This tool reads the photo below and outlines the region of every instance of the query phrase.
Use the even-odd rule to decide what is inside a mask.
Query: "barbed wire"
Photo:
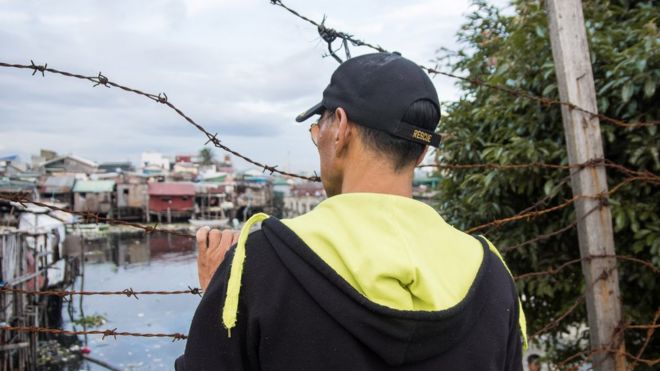
[[[560,210],[582,199],[593,199],[598,200],[602,203],[607,201],[608,197],[615,193],[624,186],[634,181],[642,180],[645,181],[655,181],[651,178],[637,176],[633,176],[624,179],[624,180],[609,190],[596,195],[577,195],[560,204],[544,209],[535,211],[523,212],[518,213],[512,216],[494,220],[468,229],[464,232],[471,234],[486,228],[493,226],[497,226],[525,219],[532,219],[545,214]]]
[[[654,126],[660,124],[660,120],[656,120],[645,122],[629,123],[622,120],[588,110],[572,103],[546,97],[536,95],[526,90],[518,89],[496,84],[489,83],[481,79],[470,78],[439,70],[438,66],[430,67],[421,64],[418,66],[431,75],[440,75],[463,81],[478,86],[484,86],[488,88],[502,92],[515,97],[523,97],[537,102],[544,106],[560,105],[565,106],[572,110],[576,110],[586,114],[593,118],[597,118],[601,120],[621,127],[630,128],[634,128]],[[280,0],[270,0],[270,3],[280,7],[297,17],[315,26],[322,39],[328,43],[328,47],[332,53],[331,43],[338,38],[343,40],[345,45],[349,42],[355,46],[362,46],[367,47],[379,52],[390,52],[379,45],[375,45],[356,38],[352,35],[345,32],[339,31],[325,26],[325,16],[323,22],[319,23],[303,15],[286,5]]]
[[[39,72],[44,76],[48,72],[68,77],[86,80],[94,83],[94,87],[98,86],[115,87],[144,97],[167,106],[205,135],[207,140],[204,144],[212,143],[215,147],[232,154],[260,168],[271,175],[275,173],[290,177],[316,182],[321,181],[319,176],[306,176],[276,169],[278,165],[272,166],[252,159],[226,146],[217,138],[218,133],[212,134],[171,102],[165,93],[152,94],[111,81],[100,72],[97,76],[87,76],[47,67],[47,63],[43,65],[37,65],[31,60],[31,65],[0,62],[1,67],[33,70],[32,76]],[[418,167],[434,167],[440,169],[473,169],[477,168],[490,169],[517,169],[538,168],[555,169],[560,170],[603,165],[609,167],[617,169],[627,174],[633,174],[647,177],[652,181],[660,183],[660,176],[649,171],[631,170],[622,165],[603,159],[593,159],[583,163],[570,165],[538,163],[520,164],[500,164],[496,163],[476,164],[434,164],[422,165]],[[341,37],[346,37],[345,33],[340,33]],[[365,46],[370,45],[363,42]]]
[[[633,329],[647,328],[647,335],[644,342],[642,346],[637,353],[635,362],[631,367],[632,370],[636,366],[651,340],[657,327],[657,323],[660,316],[660,308],[658,308],[655,313],[652,324],[648,326],[642,325],[633,325],[629,324],[626,328]],[[654,365],[648,364],[646,365],[653,366]],[[656,359],[656,363],[658,363]]]
[[[218,133],[213,134],[207,130],[191,118],[171,102],[165,93],[153,94],[149,93],[114,82],[100,72],[97,76],[88,76],[64,71],[47,67],[47,62],[43,65],[37,65],[31,60],[31,65],[21,64],[13,64],[0,62],[0,67],[32,70],[34,75],[39,71],[44,77],[46,72],[57,74],[68,77],[86,80],[94,83],[93,87],[100,86],[113,87],[145,97],[155,102],[160,103],[170,108],[205,135],[208,139],[204,144],[212,143],[214,146],[262,169],[270,174],[277,173],[285,176],[318,182],[320,178],[316,176],[305,176],[284,171],[277,169],[278,165],[272,166],[252,159],[236,151],[221,143],[218,137]]]
[[[75,215],[82,216],[87,221],[91,221],[97,224],[103,222],[112,225],[120,225],[144,230],[146,233],[150,234],[156,232],[170,234],[187,238],[195,238],[194,235],[164,228],[159,228],[159,223],[153,226],[141,225],[143,224],[128,222],[123,220],[102,216],[98,213],[94,213],[85,211],[77,211],[52,205],[38,201],[32,201],[29,193],[12,193],[0,192],[0,199],[21,204],[25,208],[27,204],[31,204],[42,207],[55,211],[59,211]],[[74,224],[79,224],[83,222],[79,222]]]
[[[638,180],[660,184],[660,176],[645,170],[634,170],[605,159],[595,159],[584,163],[571,165],[536,163],[524,164],[501,164],[495,163],[473,164],[440,164],[419,166],[450,170],[463,169],[494,169],[501,170],[538,168],[560,170],[583,169],[587,167],[604,166],[619,171],[628,177],[608,191],[597,195],[582,195],[576,196],[558,205],[538,210],[534,210],[547,203],[554,195],[549,194],[531,206],[511,217],[503,218],[469,229],[468,233],[525,219],[530,219],[565,208],[580,199],[599,199],[601,203],[581,217],[584,218],[605,205],[606,199],[625,185]],[[212,134],[171,103],[165,93],[151,94],[113,82],[99,72],[98,76],[84,76],[38,65],[31,61],[31,65],[0,63],[0,67],[7,67],[32,70],[32,76],[39,72],[44,76],[47,72],[90,81],[96,86],[114,87],[140,95],[167,106],[204,134],[208,140],[205,144],[211,143],[215,146],[269,172],[312,181],[320,181],[319,176],[309,177],[278,170],[276,166],[270,166],[251,159],[227,147],[217,138],[218,134]],[[563,105],[620,126],[627,127],[656,126],[660,121],[629,123],[583,109],[570,103],[537,96],[525,91],[487,83],[478,79],[471,79],[440,71],[435,68],[421,66],[428,74],[439,74],[502,91],[509,94],[533,99],[544,105]],[[24,194],[0,194],[0,199],[26,204],[30,204],[81,216],[87,220],[127,226],[141,229],[148,233],[159,232],[195,239],[193,235],[151,226],[105,217],[89,212],[78,212],[31,200]],[[75,295],[116,295],[139,299],[137,295],[173,295],[184,294],[201,295],[201,289],[188,287],[188,290],[163,291],[135,291],[131,288],[117,291],[28,290],[0,287],[0,292],[10,292],[29,295],[46,295],[64,297]],[[174,341],[187,339],[186,335],[178,333],[165,334],[157,333],[118,332],[114,329],[83,331],[73,331],[40,327],[2,326],[0,330],[23,332],[80,335],[102,335],[103,339],[107,336],[169,337]],[[278,0],[270,2],[317,26],[320,35],[328,44],[329,51],[334,58],[339,60],[331,46],[333,40],[342,39],[343,47],[349,59],[348,41],[355,46],[364,46],[383,52],[387,51],[381,47],[358,39],[351,35],[326,27],[324,21],[319,24],[288,7]],[[658,274],[660,270],[651,263],[635,257],[618,255],[594,255],[568,261],[556,267],[551,267],[544,271],[524,273],[515,277],[516,281],[555,275],[567,268],[588,259],[611,258],[638,263]],[[657,364],[659,360],[649,360],[641,358],[658,326],[659,309],[651,324],[626,324],[620,329],[647,330],[647,337],[636,356],[626,352],[626,357],[651,366]],[[558,326],[585,301],[586,290],[576,301],[529,338],[533,339]],[[555,231],[544,234],[505,249],[503,253],[558,235],[576,227],[578,219]],[[614,351],[608,348],[601,350],[584,351],[570,357],[591,356],[600,351]],[[607,277],[610,271],[603,272],[590,286]],[[570,179],[569,175],[555,187],[565,184]]]
[[[103,335],[102,340],[110,336],[116,338],[118,336],[145,337],[151,338],[156,337],[160,338],[164,337],[168,337],[172,338],[172,341],[183,340],[187,339],[186,335],[179,333],[148,333],[126,332],[118,332],[117,328],[102,330],[98,330],[76,331],[59,329],[30,326],[0,326],[0,331],[11,331],[31,333],[45,333],[52,334],[75,335]]]
[[[660,358],[654,359],[644,359],[627,352],[617,349],[609,347],[602,347],[602,348],[580,351],[555,364],[553,370],[566,370],[566,366],[571,363],[576,359],[583,356],[586,358],[577,365],[570,369],[579,369],[593,358],[596,354],[603,353],[608,353],[621,354],[627,358],[636,362],[645,364],[648,366],[652,367],[659,363],[660,363]],[[632,371],[635,367],[628,367]]]
[[[479,169],[502,170],[516,170],[539,169],[564,170],[569,170],[576,169],[581,170],[588,167],[597,167],[602,166],[616,170],[626,175],[633,176],[640,176],[647,177],[654,182],[660,183],[660,175],[654,173],[648,170],[633,170],[621,164],[616,163],[610,160],[602,158],[598,158],[575,164],[528,163],[514,164],[488,163],[456,164],[443,164],[443,163],[419,165],[418,168],[436,168],[440,170],[462,170]]]
[[[105,296],[116,295],[125,296],[131,298],[139,299],[138,295],[171,295],[190,294],[200,296],[202,296],[203,291],[199,288],[193,288],[189,286],[187,290],[161,291],[135,291],[131,288],[126,289],[119,291],[78,291],[56,290],[30,290],[6,287],[0,287],[0,292],[5,292],[30,295],[47,296],[52,296],[65,297],[75,295],[87,295],[85,296],[100,295]]]
[[[557,274],[564,269],[568,267],[584,261],[590,261],[596,259],[603,259],[612,258],[625,261],[634,262],[642,265],[651,270],[655,275],[660,274],[660,270],[651,263],[634,257],[622,255],[610,254],[602,254],[600,255],[592,255],[585,257],[573,259],[566,262],[556,267],[551,267],[546,270],[526,273],[514,276],[514,281],[525,280],[530,278],[534,278],[553,275]]]
[[[602,205],[597,205],[591,209],[586,213],[579,219],[576,218],[574,221],[569,224],[554,231],[546,233],[525,241],[512,246],[507,247],[499,250],[504,254],[517,249],[531,244],[549,239],[553,237],[564,233],[576,227],[580,220],[584,219],[589,215],[602,207]]]

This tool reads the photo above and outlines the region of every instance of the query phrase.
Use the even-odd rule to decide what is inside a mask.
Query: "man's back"
[[[387,369],[518,370],[522,368],[518,302],[513,282],[503,263],[485,240],[472,237],[450,227],[428,206],[404,197],[373,194],[347,194],[332,197],[303,217],[281,222],[272,218],[265,220],[261,230],[250,235],[246,247],[245,263],[242,274],[236,326],[229,334],[223,326],[221,316],[225,306],[233,250],[217,271],[195,315],[191,328],[185,355],[177,363],[177,369],[194,370],[236,369],[295,370],[321,369],[380,370]]]

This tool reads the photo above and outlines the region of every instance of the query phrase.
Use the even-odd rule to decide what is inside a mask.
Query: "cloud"
[[[327,52],[314,27],[263,1],[168,0],[157,2],[114,1],[110,2],[92,2],[78,0],[63,2],[4,2],[0,12],[2,61],[12,63],[48,63],[49,67],[93,76],[101,71],[112,80],[154,94],[165,92],[173,103],[213,133],[217,132],[226,144],[258,159],[268,159],[294,170],[316,169],[317,157],[308,137],[306,126],[295,124],[293,117],[319,100],[337,63],[332,59],[320,57]],[[1,68],[0,73],[0,154],[19,153],[24,159],[44,148],[73,153],[101,162],[131,158],[135,162],[143,150],[158,150],[169,154],[197,152],[206,139],[194,127],[162,105],[115,88],[91,87],[92,83],[49,74],[44,78],[30,75],[32,71]],[[318,21],[327,13],[329,25],[390,49],[421,63],[431,60],[439,46],[453,45],[454,33],[462,22],[460,15],[468,10],[468,0],[440,3],[433,1],[328,1],[310,2],[291,0],[286,3]],[[452,81],[437,77],[435,82],[442,100],[457,96]],[[373,52],[369,49],[352,47],[353,55]]]

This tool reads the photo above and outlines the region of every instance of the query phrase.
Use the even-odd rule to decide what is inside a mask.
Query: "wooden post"
[[[581,198],[575,203],[582,268],[586,283],[586,298],[591,347],[594,353],[592,360],[595,371],[626,370],[624,338],[619,326],[622,322],[621,303],[615,258],[589,258],[595,255],[615,255],[612,224],[610,210],[606,203],[594,198]],[[592,112],[597,112],[596,97],[581,0],[547,0],[546,4],[553,55],[561,100],[568,102]],[[597,117],[563,105],[561,109],[570,164],[577,164],[604,157],[599,121]],[[590,196],[605,195],[608,190],[604,165],[573,170],[571,179],[573,194]]]

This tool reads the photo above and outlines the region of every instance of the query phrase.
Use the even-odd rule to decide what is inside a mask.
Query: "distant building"
[[[170,160],[164,156],[160,153],[156,152],[143,152],[141,156],[141,166],[144,174],[152,174],[169,173],[170,167]]]
[[[224,172],[230,174],[234,173],[233,162],[232,164],[231,156],[229,155],[225,155],[222,161],[218,162],[216,168],[218,172]]]
[[[73,188],[74,198],[74,211],[79,212],[88,212],[104,214],[111,214],[114,206],[114,194],[116,184],[114,180],[77,180]]]
[[[37,199],[37,192],[35,183],[31,182],[21,181],[0,177],[0,193],[11,195],[21,194],[30,200],[34,200]],[[0,231],[3,226],[16,225],[18,224],[18,218],[20,214],[16,212],[15,208],[9,200],[0,199]]]
[[[149,215],[154,216],[159,220],[164,219],[170,222],[174,219],[179,218],[188,218],[193,215],[195,208],[195,188],[192,183],[174,182],[170,183],[165,182],[161,183],[148,183],[149,205]]]
[[[124,219],[142,219],[146,218],[146,209],[148,205],[148,192],[147,177],[143,175],[127,173],[123,173],[118,178],[116,189],[116,194],[117,218]]]
[[[65,204],[67,208],[73,206],[73,189],[75,182],[75,177],[70,175],[62,175],[60,176],[48,176],[43,183],[40,184],[40,194],[42,199],[52,202],[59,202]]]
[[[197,165],[191,162],[178,162],[173,165],[172,179],[179,181],[193,181],[196,177],[198,173],[198,169]]]
[[[17,155],[12,155],[10,156],[0,157],[0,176],[11,177],[16,177],[26,172],[27,170],[27,166],[23,164],[19,163]]]
[[[192,163],[195,156],[191,155],[176,155],[175,158],[175,163],[179,163],[183,162],[188,163]]]
[[[51,150],[41,149],[39,155],[32,155],[31,158],[31,164],[34,169],[40,168],[40,166],[44,163],[57,157],[57,153],[56,152]]]
[[[317,205],[326,198],[325,191],[322,184],[317,182],[305,182],[303,183],[298,183],[291,186],[289,195],[284,197],[284,217],[289,218],[298,216],[306,213],[312,210]]]
[[[226,218],[226,213],[233,207],[233,203],[229,202],[227,196],[226,187],[223,185],[212,183],[195,183],[196,196],[195,197],[195,217],[199,219],[222,219]]]
[[[435,201],[438,191],[437,191],[440,178],[435,176],[428,172],[416,172],[414,176],[413,183],[413,198],[428,204],[432,206]]]
[[[89,174],[93,173],[98,169],[98,165],[92,161],[77,156],[69,155],[65,155],[56,157],[41,164],[40,166],[47,174],[66,173],[80,173]]]
[[[291,184],[286,179],[279,177],[274,179],[272,183],[273,185],[273,191],[274,193],[278,193],[283,197],[285,197],[290,196],[291,190]]]
[[[109,162],[103,163],[98,166],[98,171],[104,173],[114,173],[131,172],[135,170],[131,162],[126,162]]]

